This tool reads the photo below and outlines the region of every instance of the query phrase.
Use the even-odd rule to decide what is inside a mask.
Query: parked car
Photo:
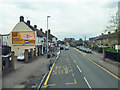
[[[92,53],[92,50],[86,48],[82,46],[80,46],[79,49],[80,50],[87,53]]]
[[[67,46],[66,45],[65,50],[69,50],[69,47]]]
[[[78,49],[79,49],[79,46],[75,47]]]
[[[60,46],[60,50],[64,50],[64,46],[62,46],[64,45]]]
[[[18,61],[24,61],[25,60],[25,56],[24,53],[21,53],[17,58]]]

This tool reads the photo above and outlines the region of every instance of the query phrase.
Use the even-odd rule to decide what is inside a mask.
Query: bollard
[[[25,57],[25,62],[28,63],[29,62],[28,59],[28,49],[25,49],[25,53],[24,51]]]
[[[34,57],[36,57],[36,48],[34,48]]]
[[[12,55],[11,56],[12,68],[13,69],[15,69],[15,52],[13,51],[11,51]]]
[[[105,50],[103,48],[103,61],[105,61]]]
[[[34,56],[32,47],[30,50],[31,54],[31,60]]]

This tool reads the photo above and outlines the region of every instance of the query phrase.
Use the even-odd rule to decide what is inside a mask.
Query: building
[[[9,40],[9,46],[11,47],[11,51],[15,51],[15,56],[17,56],[21,54],[22,53],[24,53],[25,49],[28,49],[30,52],[30,49],[34,49],[32,50],[36,49],[36,54],[39,55],[37,56],[42,55],[46,53],[46,36],[47,34],[43,32],[42,28],[38,29],[37,26],[37,25],[32,26],[30,20],[27,20],[27,22],[24,21],[24,17],[22,16],[20,16],[19,21],[15,26],[11,32],[10,32],[8,40]],[[55,38],[56,41],[54,42],[57,42],[57,38],[51,34],[50,33],[50,29],[49,32],[49,38],[50,42],[53,42],[53,38]]]
[[[118,44],[117,33],[116,31],[113,33],[108,32],[108,34],[104,34],[102,33],[101,35],[91,38],[89,38],[89,41],[92,47],[95,46],[103,47],[101,46],[113,47]]]
[[[38,53],[40,51],[40,47],[41,49],[43,49],[43,48],[41,48],[41,46],[43,47],[43,43],[45,42],[44,38],[45,40],[45,35],[44,34],[41,30],[37,29],[37,25],[32,26],[30,23],[30,20],[27,20],[27,22],[24,21],[24,17],[22,16],[20,16],[20,19],[18,20],[20,20],[15,27],[14,27],[9,36],[9,46],[10,46],[12,51],[15,51],[15,56],[17,56],[21,54],[22,53],[24,53],[25,49],[28,49],[30,52],[30,49],[32,49],[36,48]],[[29,35],[31,37],[29,38],[34,37],[35,39],[35,41],[31,41],[34,43],[32,44],[20,43],[19,44],[20,40],[16,41],[19,43],[17,44],[13,44],[13,39],[12,41],[13,37],[14,36],[12,36],[15,31],[16,34],[14,35],[18,35],[18,32],[22,38],[24,36],[25,38],[25,35]],[[31,33],[34,32],[34,34]],[[28,38],[27,36],[26,38]],[[15,39],[17,39],[16,37]],[[42,54],[44,53],[40,53]],[[42,50],[41,50],[42,51],[44,50]]]

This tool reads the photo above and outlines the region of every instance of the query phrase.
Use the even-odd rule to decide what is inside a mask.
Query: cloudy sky
[[[120,0],[0,0],[0,34],[4,34],[12,32],[11,31],[14,27],[19,21],[19,16],[23,15],[26,21],[29,19],[31,21],[31,25],[35,25],[36,24],[38,28],[43,28],[44,32],[46,29],[46,24],[47,20],[46,19],[48,15],[52,17],[49,18],[49,28],[51,29],[51,33],[58,37],[61,40],[66,37],[72,37],[78,39],[78,38],[82,38],[87,35],[87,39],[94,36],[99,35],[103,32],[106,25],[108,25],[108,20],[109,20],[111,15],[115,15],[115,14],[117,11],[118,7],[117,6],[117,2]]]

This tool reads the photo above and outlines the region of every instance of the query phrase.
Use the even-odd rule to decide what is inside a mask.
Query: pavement
[[[45,58],[48,56],[41,56],[37,58],[33,61],[29,63],[17,62],[16,60],[17,64],[15,66],[15,70],[9,73],[4,75],[2,79],[3,85],[2,84],[3,88],[25,88],[23,87],[28,88],[36,88],[37,86],[40,82],[40,81],[44,75],[48,70],[48,65],[49,59]]]
[[[42,87],[43,88],[89,88],[91,90],[94,88],[109,88],[107,89],[113,88],[114,90],[118,90],[118,87],[120,90],[119,84],[120,78],[116,75],[108,70],[97,63],[95,63],[98,61],[98,57],[96,60],[93,53],[93,57],[92,54],[88,54],[81,52],[78,50],[71,48],[68,49],[70,50],[63,50],[61,53],[59,58],[56,62],[53,68],[52,68],[50,76],[48,76],[48,80],[45,80],[45,82]],[[112,66],[108,65],[109,67],[114,68],[113,71],[116,70],[114,71],[118,70],[116,69],[117,67]],[[93,59],[97,61],[95,62],[93,60]],[[100,61],[99,61],[100,63],[102,62]]]
[[[116,76],[120,77],[120,67],[118,67],[118,63],[119,65],[120,63],[117,62],[109,59],[105,58],[105,62],[103,59],[103,54],[95,52],[92,53],[94,54],[88,54],[84,57],[90,58],[88,59],[92,60],[98,64],[105,68],[109,71],[116,75]]]
[[[0,76],[0,90],[2,89],[2,76]]]

